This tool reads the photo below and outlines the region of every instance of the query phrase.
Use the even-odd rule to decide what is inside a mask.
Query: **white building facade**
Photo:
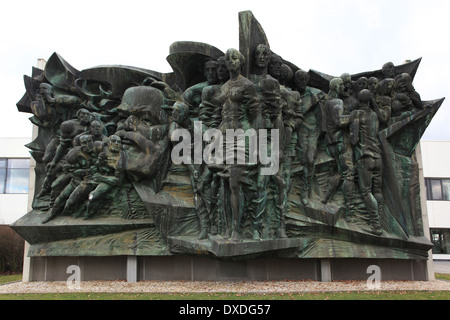
[[[423,173],[425,180],[427,202],[427,209],[431,240],[434,244],[433,251],[433,260],[450,260],[450,141],[421,141],[421,148],[423,167]]]

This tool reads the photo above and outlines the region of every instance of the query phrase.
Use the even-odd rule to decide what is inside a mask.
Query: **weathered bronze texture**
[[[412,83],[421,59],[399,66],[387,63],[379,70],[352,75],[333,76],[313,70],[303,70],[275,53],[261,26],[250,11],[239,13],[239,49],[220,50],[210,45],[196,42],[177,42],[172,45],[167,59],[174,71],[168,74],[127,66],[104,66],[78,71],[56,53],[50,57],[44,70],[33,69],[32,77],[25,76],[26,93],[17,105],[18,111],[32,114],[31,122],[39,127],[38,137],[27,146],[36,162],[36,178],[33,210],[11,226],[31,244],[29,256],[175,255],[181,253],[212,256],[224,259],[250,259],[260,256],[291,258],[372,258],[427,259],[427,251],[433,246],[423,232],[419,186],[419,173],[415,149],[422,135],[444,100],[422,101]],[[231,140],[227,139],[229,131],[238,135]]]

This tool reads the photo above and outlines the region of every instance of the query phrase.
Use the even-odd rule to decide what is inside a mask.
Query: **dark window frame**
[[[30,162],[30,158],[24,158],[14,157],[8,158],[0,158],[0,170],[2,174],[0,174],[1,179],[0,182],[0,194],[26,194],[29,192],[29,188],[28,183],[29,183]],[[27,184],[24,186],[24,192],[11,192],[8,187],[11,187],[11,181],[14,181],[16,177],[15,175],[12,175],[13,169],[16,175],[18,170],[27,170]],[[28,166],[21,164],[22,161],[28,162]],[[17,159],[16,163],[13,162]],[[26,193],[25,191],[26,187]]]
[[[450,184],[450,178],[425,178],[426,194],[428,202],[429,201],[450,201],[450,194],[444,192],[443,184],[443,180]],[[433,184],[435,184],[434,187],[436,187],[436,183],[440,184],[439,185],[440,193],[441,194],[437,195],[433,191]],[[449,199],[446,199],[446,195],[447,197]]]

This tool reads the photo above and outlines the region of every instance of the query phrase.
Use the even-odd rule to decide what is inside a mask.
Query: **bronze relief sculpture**
[[[20,111],[32,114],[31,122],[39,127],[39,135],[28,146],[36,163],[36,190],[32,210],[12,226],[31,244],[30,256],[141,255],[168,256],[181,253],[235,259],[247,259],[267,255],[291,258],[344,258],[360,256],[379,258],[426,259],[431,244],[424,235],[421,225],[417,161],[414,152],[422,134],[444,100],[422,101],[412,84],[420,59],[398,67],[389,62],[379,70],[353,75],[332,76],[312,70],[305,71],[274,53],[259,25],[249,11],[240,14],[240,48],[223,51],[207,44],[183,42],[172,44],[168,60],[175,72],[166,74],[134,67],[108,66],[78,71],[56,53],[49,59],[45,70],[34,70],[32,77],[25,77],[26,93],[17,105]],[[88,248],[86,243],[98,244]]]

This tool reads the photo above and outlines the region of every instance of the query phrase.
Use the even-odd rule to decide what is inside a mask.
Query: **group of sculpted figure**
[[[375,235],[382,235],[380,216],[383,211],[382,176],[382,152],[378,137],[380,131],[426,107],[415,90],[409,74],[396,75],[393,63],[384,64],[382,79],[361,77],[354,82],[348,73],[331,80],[328,93],[309,86],[309,73],[301,69],[295,72],[265,45],[259,44],[253,54],[254,69],[248,79],[240,73],[246,60],[239,50],[229,49],[223,57],[205,62],[204,70],[207,81],[194,85],[180,94],[173,91],[165,84],[153,79],[148,80],[142,85],[160,89],[175,102],[166,109],[148,110],[131,107],[126,117],[110,109],[107,114],[95,109],[72,107],[82,105],[79,97],[59,96],[56,102],[50,85],[42,83],[36,104],[56,105],[67,110],[77,110],[74,119],[69,111],[59,112],[67,118],[53,125],[55,138],[48,147],[44,160],[47,174],[38,198],[50,193],[50,213],[44,224],[57,216],[71,214],[87,200],[87,207],[83,214],[86,220],[94,215],[102,200],[113,188],[119,187],[127,180],[135,181],[151,177],[158,166],[157,160],[168,140],[177,143],[171,136],[180,128],[194,132],[194,121],[202,121],[203,132],[214,127],[225,135],[227,129],[278,129],[279,171],[272,175],[261,175],[262,163],[228,164],[187,164],[200,226],[199,239],[206,239],[209,235],[221,234],[233,241],[243,239],[242,228],[245,221],[250,227],[251,239],[286,238],[286,214],[289,208],[288,196],[293,187],[292,163],[300,163],[303,169],[298,175],[300,183],[299,194],[302,205],[307,206],[311,200],[311,187],[319,145],[323,140],[327,154],[336,160],[337,172],[328,176],[328,190],[321,200],[323,204],[329,202],[340,186],[344,197],[346,222],[354,222],[356,213],[355,199],[362,196],[366,209],[368,227],[367,231]],[[142,155],[149,168],[132,173],[127,163]],[[233,154],[226,157],[235,157],[239,148],[248,156],[249,142],[242,144],[234,143]],[[149,126],[163,126],[157,142],[149,131]],[[47,123],[56,117],[48,116]]]

